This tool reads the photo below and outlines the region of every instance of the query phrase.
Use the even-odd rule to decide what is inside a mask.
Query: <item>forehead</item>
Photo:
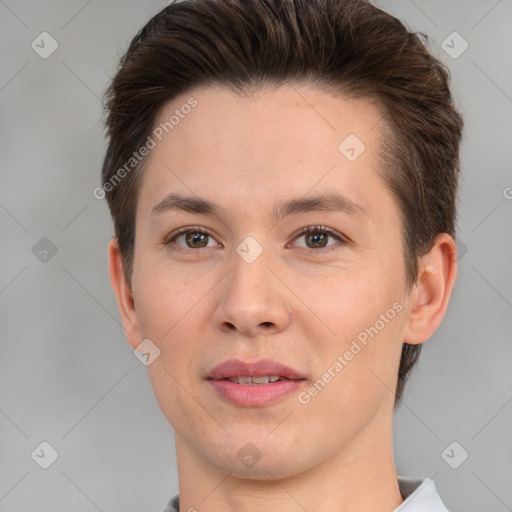
[[[281,202],[313,193],[338,192],[363,207],[371,201],[377,187],[385,188],[377,173],[381,112],[371,100],[359,100],[337,97],[317,89],[292,85],[284,85],[271,89],[262,89],[241,97],[221,85],[192,90],[173,99],[161,108],[155,120],[152,134],[158,133],[160,137],[151,151],[146,162],[140,194],[140,205],[146,215],[172,191],[188,196],[195,195],[223,204],[240,201],[247,207],[260,207],[275,210],[276,198]],[[195,104],[192,109],[184,106]]]
[[[279,150],[275,157],[289,149],[298,150],[300,145],[306,149],[314,147],[318,151],[329,148],[338,149],[338,145],[350,134],[371,145],[378,130],[371,133],[382,119],[380,109],[374,101],[367,99],[350,99],[340,93],[336,96],[315,88],[290,84],[254,90],[241,96],[226,87],[215,85],[196,89],[180,95],[164,105],[155,118],[154,129],[163,131],[162,138],[177,144],[186,138],[188,142],[195,140],[198,152],[193,156],[198,157],[203,153],[222,145],[224,150],[229,148],[231,155],[242,152],[246,155],[256,156],[261,146],[272,146]],[[192,100],[196,103],[193,109],[187,106]]]

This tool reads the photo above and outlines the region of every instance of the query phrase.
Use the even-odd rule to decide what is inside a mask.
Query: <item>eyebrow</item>
[[[343,212],[350,215],[365,216],[368,214],[365,208],[342,195],[338,193],[328,193],[313,196],[306,198],[295,198],[284,202],[280,201],[272,208],[272,217],[275,221],[279,221],[285,217],[290,215],[318,211]],[[216,204],[209,200],[194,196],[186,196],[175,193],[170,193],[152,209],[151,216],[171,211],[181,211],[198,214],[218,216],[220,208]]]

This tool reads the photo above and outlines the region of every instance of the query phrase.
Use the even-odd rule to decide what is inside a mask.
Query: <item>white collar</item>
[[[448,512],[439,495],[436,489],[435,483],[431,479],[427,478],[422,479],[402,476],[397,476],[400,491],[405,500],[400,506],[393,510],[393,512]]]
[[[422,479],[402,476],[397,476],[398,483],[400,491],[405,501],[392,512],[449,512],[443,503],[436,489],[435,484],[432,479],[426,478]],[[161,512],[179,512],[179,495],[174,495],[166,506]]]

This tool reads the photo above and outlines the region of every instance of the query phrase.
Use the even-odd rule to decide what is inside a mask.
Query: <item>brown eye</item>
[[[301,229],[295,236],[295,240],[303,237],[307,246],[303,247],[310,253],[320,253],[335,249],[337,245],[343,245],[347,243],[344,237],[333,231],[332,229],[320,226],[311,226]],[[340,243],[337,244],[327,244],[330,237]],[[327,249],[324,251],[321,249]]]
[[[207,246],[207,240],[208,234],[197,232],[190,232],[185,234],[185,240],[187,244],[192,248],[201,248]],[[206,245],[204,244],[206,239]]]
[[[216,245],[216,243],[209,232],[198,227],[186,227],[181,229],[175,234],[170,236],[165,243],[167,245],[177,245],[179,250],[196,249],[202,249]],[[185,240],[184,244],[176,242],[182,238]],[[209,242],[213,242],[213,245],[209,244]]]
[[[325,234],[327,233],[310,232],[305,234],[305,240],[312,244],[314,248],[321,248],[325,247],[328,241],[328,239],[330,235]]]

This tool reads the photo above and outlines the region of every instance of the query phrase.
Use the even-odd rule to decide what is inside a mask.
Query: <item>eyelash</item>
[[[324,254],[336,249],[340,244],[344,245],[348,243],[348,240],[330,228],[316,225],[318,226],[309,226],[302,228],[292,236],[294,241],[298,238],[305,234],[314,233],[325,233],[339,242],[341,243],[323,248],[313,249],[315,248],[302,248],[310,255],[318,255],[318,253]],[[174,242],[180,235],[191,233],[208,235],[213,238],[213,234],[208,229],[197,226],[188,226],[181,228],[169,236],[164,243],[165,245],[169,245]],[[197,251],[203,251],[207,248],[189,248],[185,249],[178,246],[178,248],[173,250],[186,252]]]

